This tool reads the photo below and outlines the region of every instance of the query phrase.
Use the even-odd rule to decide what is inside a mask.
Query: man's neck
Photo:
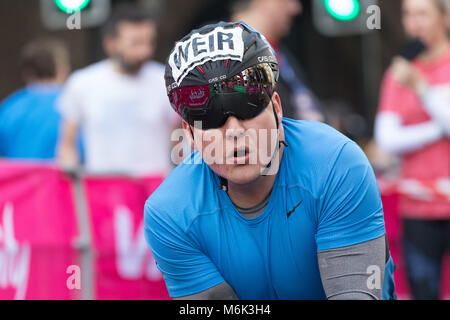
[[[232,202],[238,206],[242,208],[250,208],[255,206],[264,200],[270,193],[272,189],[276,179],[276,175],[271,175],[269,176],[260,176],[255,180],[248,184],[243,185],[239,185],[229,182],[228,187],[228,194]]]
[[[121,75],[126,76],[133,78],[133,77],[137,77],[140,72],[141,69],[135,73],[132,73],[128,72],[125,70],[124,69],[120,63],[120,62],[113,58],[110,58],[110,61],[113,67],[113,70],[117,73]]]
[[[59,86],[63,85],[64,81],[64,80],[57,78],[47,78],[43,79],[40,79],[36,81],[31,81],[27,82],[27,85],[30,86],[36,85],[39,86]]]

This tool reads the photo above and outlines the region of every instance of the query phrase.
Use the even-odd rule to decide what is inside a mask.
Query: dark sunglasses
[[[218,128],[224,125],[230,115],[242,120],[248,120],[260,115],[268,105],[275,90],[275,86],[276,80],[273,72],[269,64],[263,63],[246,69],[238,74],[225,80],[207,85],[191,86],[176,88],[169,93],[169,98],[172,106],[188,124],[194,126],[196,122],[201,121],[201,125],[203,130]]]

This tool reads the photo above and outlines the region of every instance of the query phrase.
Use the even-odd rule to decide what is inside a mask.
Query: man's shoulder
[[[166,92],[164,76],[164,65],[158,62],[154,61],[148,61],[142,68],[142,75],[144,78],[152,83],[152,87],[154,90],[157,88],[162,91],[165,96]]]
[[[148,62],[144,64],[143,69],[146,72],[153,74],[160,75],[164,76],[164,72],[165,66],[161,63],[151,60],[153,61],[148,61]]]
[[[326,161],[328,156],[330,156],[345,144],[353,141],[330,126],[322,122],[302,120],[283,119],[283,125],[287,142],[297,155],[308,156],[313,158],[317,157]]]
[[[90,81],[97,81],[105,76],[110,69],[110,62],[107,60],[103,60],[98,62],[97,62],[83,68],[77,70],[72,73],[68,80],[68,83],[78,83],[88,85]]]
[[[290,175],[288,176],[289,183],[299,185],[308,190],[315,196],[319,196],[324,184],[328,176],[333,169],[333,166],[345,145],[350,144],[354,144],[354,142],[333,128],[326,124],[313,121],[293,120],[287,119],[283,121],[287,145],[288,143],[287,154]]]
[[[215,191],[218,187],[213,174],[208,167],[202,160],[198,152],[195,152],[192,159],[187,159],[173,170],[163,182],[146,201],[146,214],[158,215],[158,217],[176,224],[185,231],[196,218],[200,215],[217,211],[218,207],[217,193]]]
[[[28,96],[29,92],[27,88],[22,88],[12,93],[4,99],[4,100],[0,102],[0,114],[2,111],[5,112],[11,108],[10,106],[12,106],[21,101],[24,97]]]

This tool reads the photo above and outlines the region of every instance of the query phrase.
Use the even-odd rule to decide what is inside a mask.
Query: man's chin
[[[118,63],[122,72],[127,73],[125,74],[135,75],[139,73],[146,61],[134,62],[130,62],[123,60],[125,59],[119,56],[116,56],[115,59]]]
[[[126,73],[131,75],[135,75],[139,73],[142,68],[144,64],[145,63],[137,63],[133,64],[122,64],[122,70]]]
[[[252,164],[252,165],[249,164],[245,165],[233,165],[233,166],[227,175],[227,180],[235,184],[243,185],[248,184],[256,180],[261,177],[261,169],[259,165]]]

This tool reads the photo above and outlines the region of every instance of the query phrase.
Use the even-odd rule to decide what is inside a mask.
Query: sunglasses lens
[[[208,103],[210,99],[210,89],[209,84],[205,86],[201,86],[183,87],[175,89],[172,91],[169,97],[171,103],[177,112],[177,113],[181,114],[181,112],[184,107],[188,107],[190,109],[201,109],[205,108]]]
[[[196,121],[202,121],[202,129],[208,129],[221,127],[226,121],[229,116],[233,115],[242,120],[247,120],[257,116],[266,108],[270,101],[276,82],[271,67],[267,64],[260,64],[249,68],[226,80],[208,85],[182,87],[173,89],[168,96],[173,107],[182,117],[186,121],[191,125]]]

